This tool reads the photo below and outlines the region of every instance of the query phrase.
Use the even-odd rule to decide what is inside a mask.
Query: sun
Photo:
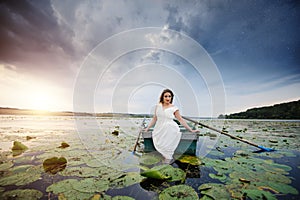
[[[30,96],[30,108],[37,110],[41,110],[48,111],[52,110],[54,103],[55,105],[55,101],[54,97],[48,92],[46,91],[33,91]]]

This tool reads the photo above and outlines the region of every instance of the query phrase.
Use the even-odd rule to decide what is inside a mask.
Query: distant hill
[[[0,115],[42,115],[59,116],[70,116],[77,115],[81,116],[92,115],[88,113],[76,113],[67,111],[63,112],[54,112],[38,110],[26,109],[10,108],[4,107],[0,107]]]
[[[120,113],[95,113],[77,112],[73,112],[67,111],[57,112],[43,111],[39,110],[23,109],[14,108],[0,107],[0,115],[35,115],[54,116],[86,116],[105,117],[150,117],[149,115],[145,114],[138,114]]]
[[[272,106],[268,106],[264,107],[256,108],[249,109],[244,112],[241,112],[228,115],[225,115],[225,118],[230,119],[300,119],[300,100],[296,101],[286,103],[276,104]]]

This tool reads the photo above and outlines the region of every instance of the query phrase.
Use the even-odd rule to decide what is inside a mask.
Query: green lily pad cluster
[[[38,199],[42,198],[43,194],[41,191],[33,189],[18,189],[14,190],[4,192],[1,196],[0,196],[2,200],[9,200],[13,199],[15,200],[32,199]]]
[[[207,196],[213,199],[219,199],[224,197],[237,198],[247,197],[255,199],[262,199],[265,197],[270,200],[277,197],[273,194],[282,194],[280,195],[289,194],[298,195],[298,191],[290,185],[291,181],[291,178],[287,176],[292,168],[286,165],[276,163],[272,160],[267,160],[255,157],[241,156],[235,156],[231,158],[228,157],[222,160],[206,158],[203,159],[205,166],[214,169],[215,173],[210,173],[209,176],[213,179],[223,182],[223,184],[211,183],[201,185],[199,189],[204,196]],[[217,195],[223,195],[221,196],[215,196]]]
[[[74,179],[66,179],[55,183],[49,186],[46,190],[48,192],[53,192],[54,194],[61,195],[68,199],[88,199],[92,196],[95,200],[100,195],[94,193],[101,193],[101,194],[110,188],[120,188],[127,187],[134,184],[141,182],[142,178],[139,173],[135,172],[128,172],[112,179],[105,179],[101,177],[97,178],[98,177],[86,178],[80,180]],[[126,197],[120,197],[119,199],[129,199]],[[111,199],[108,195],[106,199]],[[119,198],[111,198],[113,199],[117,199]]]
[[[270,159],[288,157],[295,160],[299,155],[290,150],[299,151],[299,123],[281,122],[247,121],[218,121],[208,120],[203,123],[219,129],[223,129],[232,134],[267,147],[275,147],[279,151],[256,154],[252,153],[256,148],[217,133],[203,134],[206,138],[216,141],[216,145],[210,144],[212,150],[208,150],[208,157],[202,158],[186,155],[179,157],[174,165],[166,165],[154,166],[161,163],[162,157],[154,153],[144,154],[140,157],[131,154],[136,138],[137,129],[127,127],[133,135],[126,135],[125,128],[121,125],[122,130],[117,137],[111,134],[111,127],[115,127],[115,123],[111,118],[99,119],[105,130],[101,132],[87,132],[84,138],[78,138],[78,134],[70,130],[63,130],[53,129],[45,130],[27,129],[21,131],[38,136],[25,142],[31,149],[24,148],[20,149],[17,140],[24,141],[22,137],[5,136],[5,141],[16,141],[17,146],[11,150],[18,152],[27,152],[13,158],[10,151],[8,157],[1,159],[0,166],[0,199],[11,199],[17,196],[23,199],[39,199],[42,192],[44,199],[48,194],[53,199],[134,199],[127,196],[118,196],[112,197],[106,194],[110,189],[125,190],[130,186],[135,185],[148,189],[146,184],[154,185],[149,191],[157,193],[159,199],[219,199],[275,199],[279,196],[289,194],[294,196],[299,195],[297,189],[291,186],[292,177],[290,173],[292,169],[290,166],[276,163]],[[208,179],[207,183],[191,187],[190,185],[192,179]],[[48,186],[46,191],[37,191],[35,185],[41,183]],[[236,153],[228,155],[227,148],[233,149]],[[204,133],[208,131],[204,127],[200,131]],[[82,141],[86,144],[90,144],[87,150]],[[42,134],[38,135],[39,130]],[[63,142],[67,139],[68,143]]]
[[[0,178],[0,185],[3,186],[15,185],[17,186],[26,185],[30,183],[34,182],[40,179],[41,178],[42,170],[41,166],[25,165],[27,166],[20,166],[9,168],[6,174],[10,174]]]

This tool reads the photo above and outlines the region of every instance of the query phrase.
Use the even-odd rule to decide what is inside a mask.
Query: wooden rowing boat
[[[196,155],[197,144],[198,138],[198,134],[196,133],[192,133],[186,130],[183,126],[179,126],[182,133],[181,139],[179,144],[174,153],[181,154]],[[144,152],[150,152],[155,151],[155,148],[152,139],[152,134],[153,128],[146,132],[142,132],[142,136],[144,145]]]

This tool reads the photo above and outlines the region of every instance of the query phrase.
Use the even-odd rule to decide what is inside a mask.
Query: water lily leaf
[[[166,175],[162,172],[163,168],[166,168],[170,165],[160,165],[162,166],[157,166],[148,170],[141,172],[141,175],[145,177],[150,178],[162,180],[166,180],[171,178],[171,176],[170,175]]]
[[[166,180],[169,182],[177,181],[181,181],[183,183],[186,177],[186,174],[182,169],[178,168],[171,168],[173,169],[169,168],[171,169],[167,171],[167,170],[163,173],[165,173],[171,176],[171,179]]]
[[[201,197],[200,200],[214,200],[214,199],[206,195],[205,195]]]
[[[11,167],[11,171],[15,174],[15,173],[24,172],[30,168],[33,167],[34,169],[34,165],[18,165],[20,166],[16,166],[12,168]]]
[[[37,137],[27,136],[26,135],[26,140],[36,139],[35,138]]]
[[[28,149],[28,147],[23,144],[22,143],[18,141],[14,141],[12,149],[13,156],[17,156],[20,155]]]
[[[60,181],[53,184],[47,187],[46,192],[52,192],[55,194],[56,194],[60,195],[60,199],[72,199],[77,200],[86,199],[90,199],[90,197],[92,197],[94,193],[84,192],[79,191],[73,188],[78,187],[80,187],[79,182],[78,180],[74,179],[66,179],[61,181]],[[86,185],[85,186],[86,188]]]
[[[197,193],[196,192],[192,187],[185,185],[177,185],[170,187],[162,191],[159,195],[159,200],[168,200],[177,199],[190,200],[194,200],[199,198]]]
[[[198,189],[200,190],[201,194],[208,196],[213,199],[217,200],[222,199],[230,199],[230,194],[229,192],[223,184],[213,183],[208,183],[200,185]]]
[[[26,151],[24,150],[13,150],[12,153],[13,157],[19,156],[20,155]]]
[[[175,168],[170,165],[159,165],[161,166],[156,166],[152,168],[141,173],[141,175],[146,177],[151,178],[162,180],[166,180],[169,182],[177,181],[181,181],[183,182],[185,180],[186,174],[183,170],[179,168]]]
[[[290,166],[282,164],[274,163],[275,162],[271,163],[271,165],[272,167],[280,169],[288,172],[289,171],[293,170],[292,169]]]
[[[201,160],[196,156],[186,155],[181,156],[178,160],[180,161],[180,162],[189,164],[197,166],[201,164]]]
[[[152,165],[156,164],[161,161],[161,159],[158,155],[152,154],[145,154],[141,156],[139,160],[140,164],[148,165]]]
[[[67,143],[65,142],[64,142],[61,143],[61,146],[57,147],[59,148],[66,148],[71,146]]]
[[[55,194],[63,193],[67,191],[69,191],[73,189],[73,185],[77,182],[79,181],[75,179],[66,179],[55,183],[54,183],[51,185],[47,187],[46,192],[53,192]]]
[[[227,176],[223,174],[217,174],[209,173],[209,177],[214,178],[212,179],[217,179],[222,182],[226,182],[225,181],[227,178]]]
[[[14,141],[12,149],[13,151],[16,150],[20,150],[24,151],[28,149],[28,147],[23,144],[22,143],[18,141]]]
[[[95,176],[93,177],[100,176],[101,174],[101,170],[98,168],[82,167],[69,167],[64,170],[58,173],[61,175],[66,176],[87,177],[90,177]]]
[[[19,186],[28,184],[38,180],[41,176],[42,170],[40,166],[32,166],[23,171],[6,176],[2,177],[0,180],[0,185],[2,186],[15,185]]]
[[[105,180],[103,180],[92,178],[87,178],[76,182],[72,182],[72,187],[76,190],[80,192],[89,193],[102,192],[107,190],[109,186],[108,185],[109,182]]]
[[[134,184],[139,183],[144,179],[140,174],[141,173],[135,172],[129,172],[120,176],[115,179],[111,180],[110,187],[115,188],[120,188],[127,187]]]
[[[57,200],[75,200],[90,199],[93,195],[95,193],[90,193],[80,192],[74,189],[60,193],[58,195],[59,199]]]
[[[9,200],[13,199],[16,200],[33,199],[40,199],[43,195],[44,194],[40,191],[33,189],[17,189],[15,190],[7,191],[2,194],[1,199],[4,200]]]
[[[0,164],[0,172],[5,171],[12,167],[13,166],[13,162],[11,161],[10,161]]]
[[[51,174],[55,174],[60,171],[64,170],[66,168],[67,162],[66,158],[62,157],[58,158],[59,157],[51,157],[53,158],[46,159],[43,163],[43,165],[45,172],[50,172]]]
[[[258,200],[260,199],[264,200],[265,199],[272,200],[276,200],[277,198],[272,193],[262,190],[256,189],[258,190],[252,189],[244,189],[242,190],[244,194],[243,195],[248,197],[254,200]]]
[[[274,182],[276,181],[272,182],[270,181],[268,182],[260,182],[255,185],[260,186],[267,186],[278,192],[282,193],[283,194],[292,194],[297,195],[299,194],[298,190],[290,185],[280,182]]]

